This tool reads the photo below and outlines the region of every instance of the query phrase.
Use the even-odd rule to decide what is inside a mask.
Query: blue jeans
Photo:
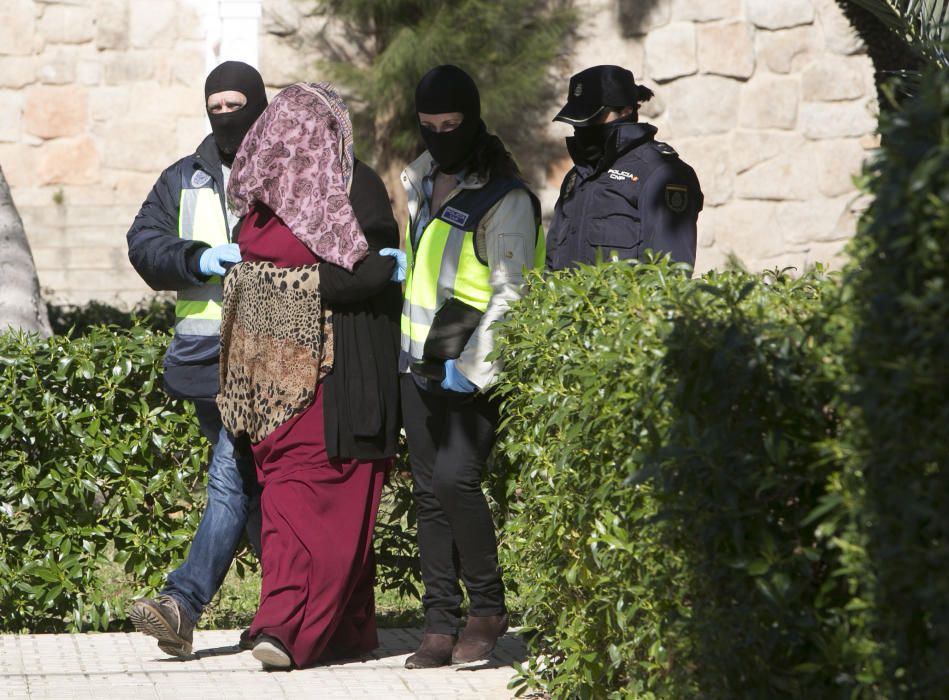
[[[223,427],[219,410],[213,400],[195,400],[195,407],[201,430],[211,443],[213,450],[208,475],[206,508],[184,563],[169,574],[162,594],[173,596],[193,621],[197,621],[204,609],[219,589],[230,567],[245,529],[252,548],[260,556],[260,529],[259,490],[253,457],[246,445],[241,449],[236,449],[234,437]]]

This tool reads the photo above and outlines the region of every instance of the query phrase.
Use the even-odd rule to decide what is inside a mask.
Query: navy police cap
[[[631,71],[616,65],[599,65],[584,70],[570,77],[567,102],[553,120],[564,122],[575,126],[584,124],[595,117],[606,107],[638,106],[638,89]]]

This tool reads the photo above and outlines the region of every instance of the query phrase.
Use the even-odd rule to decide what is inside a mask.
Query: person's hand
[[[457,368],[453,359],[445,360],[445,377],[441,383],[443,389],[460,393],[472,393],[477,390],[477,386],[470,381]]]
[[[199,268],[202,274],[209,276],[218,275],[222,276],[226,273],[226,268],[241,261],[241,256],[238,244],[234,243],[229,243],[216,246],[206,249],[201,255],[199,261]]]
[[[390,279],[395,282],[404,282],[406,277],[407,265],[407,261],[405,253],[399,249],[393,248],[384,248],[378,251],[380,255],[394,257],[396,264]]]

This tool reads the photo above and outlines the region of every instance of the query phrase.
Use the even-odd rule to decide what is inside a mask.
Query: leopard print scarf
[[[224,426],[235,436],[247,433],[253,443],[260,442],[286,421],[306,409],[314,400],[317,384],[331,371],[333,363],[333,341],[330,313],[320,304],[318,265],[283,268],[268,262],[244,262],[234,266],[225,277],[221,335],[220,388],[217,400]]]

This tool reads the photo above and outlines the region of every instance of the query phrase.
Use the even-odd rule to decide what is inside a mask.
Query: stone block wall
[[[94,299],[130,305],[151,293],[128,263],[125,235],[137,211],[161,171],[196,146],[207,131],[202,105],[206,45],[200,0],[4,0],[0,12],[0,161],[25,225],[44,293],[57,302],[82,303]]]
[[[700,221],[699,271],[720,265],[732,252],[753,269],[834,261],[854,229],[860,202],[852,182],[869,150],[875,147],[876,94],[872,67],[865,49],[834,0],[576,0],[583,21],[570,65],[562,77],[565,96],[568,74],[599,63],[623,64],[658,94],[642,113],[698,172],[707,200]],[[0,5],[0,160],[25,223],[43,287],[54,300],[81,303],[90,299],[132,303],[151,293],[128,264],[124,234],[160,171],[192,150],[208,130],[200,99],[213,33],[203,19],[212,0],[4,0]],[[261,73],[272,87],[314,78],[317,39],[334,30],[315,0],[263,0],[260,40]],[[549,214],[569,161],[559,139],[570,133],[563,124],[546,126],[556,139],[541,197]],[[560,104],[549,105],[552,118]]]
[[[642,118],[659,126],[659,139],[669,142],[696,169],[705,195],[705,209],[699,220],[698,271],[720,266],[733,253],[751,269],[792,266],[802,269],[815,262],[838,263],[841,250],[854,231],[861,204],[852,180],[879,139],[875,136],[877,105],[872,65],[865,48],[834,0],[581,0],[577,4],[585,18],[570,72],[601,63],[618,63],[632,70],[638,79],[653,89],[657,96],[643,107]],[[562,174],[571,164],[562,152],[553,162],[542,200],[552,208]],[[571,129],[559,124],[551,127],[552,133],[566,137]]]

